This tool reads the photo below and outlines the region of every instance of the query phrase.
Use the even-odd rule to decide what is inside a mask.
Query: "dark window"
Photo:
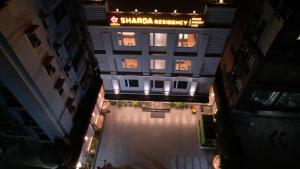
[[[257,28],[256,33],[257,37],[259,38],[262,34],[265,29],[266,25],[267,27],[267,22],[263,19]]]
[[[178,81],[178,83],[177,88],[180,89],[186,89],[187,88],[187,84],[189,84],[185,81]]]
[[[35,48],[39,47],[41,45],[41,41],[40,40],[37,36],[35,32],[35,31],[38,27],[38,25],[31,25],[25,32],[28,38],[31,43],[32,47]]]
[[[174,81],[173,86],[173,88],[176,88],[177,86],[177,81]]]
[[[62,0],[58,6],[53,10],[53,15],[56,22],[57,23],[59,23],[66,14],[67,12],[65,5],[63,0]]]
[[[155,83],[155,88],[163,88],[164,86],[164,81],[156,80]]]
[[[125,80],[125,86],[128,87],[128,82],[129,81]]]
[[[129,87],[139,87],[138,82],[138,80],[128,80],[129,82]]]
[[[49,75],[53,75],[51,74],[55,73],[56,69],[51,63],[51,62],[53,58],[53,56],[51,55],[46,54],[43,59],[42,62],[42,64],[45,68],[48,74]]]

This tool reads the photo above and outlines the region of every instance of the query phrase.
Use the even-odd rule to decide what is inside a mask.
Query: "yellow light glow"
[[[116,10],[117,14],[119,11],[119,9],[117,7]]]
[[[156,13],[159,11],[156,9],[153,11]]]
[[[177,13],[177,10],[175,8],[174,13]]]
[[[154,16],[149,16],[145,17],[141,16],[112,16],[110,19],[110,24],[111,26],[130,25],[157,25],[164,26],[162,25],[171,26],[179,26],[188,27],[186,26],[195,27],[199,27],[199,26],[204,24],[204,22],[203,18],[199,17],[185,18],[179,18],[181,17],[175,18],[157,18]],[[156,10],[155,10],[156,12],[158,11]]]

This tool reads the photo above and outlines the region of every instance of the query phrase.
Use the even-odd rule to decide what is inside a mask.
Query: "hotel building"
[[[84,6],[87,21],[87,25],[94,48],[94,54],[98,62],[101,76],[104,86],[106,99],[122,99],[164,101],[177,101],[208,102],[208,95],[210,87],[214,81],[216,70],[220,61],[227,38],[231,30],[231,25],[236,9],[234,5],[229,1],[207,1],[203,0],[191,1],[160,1],[156,0],[144,2],[136,0],[125,1],[117,0],[100,1],[90,0],[86,0]]]

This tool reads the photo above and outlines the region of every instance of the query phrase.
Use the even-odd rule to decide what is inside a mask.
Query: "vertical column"
[[[198,82],[191,82],[191,84],[189,94],[192,96],[194,96],[195,93],[197,88]]]
[[[173,58],[176,46],[177,46],[176,43],[176,34],[174,33],[168,33],[167,42],[167,55],[166,60],[167,64],[166,65],[165,76],[171,76],[172,70],[173,72],[174,65]]]
[[[193,63],[193,77],[199,77],[201,72],[202,67],[204,63],[204,58],[206,50],[208,43],[208,41],[209,35],[198,35],[197,38],[198,47],[197,52],[197,56],[195,60],[195,63]]]
[[[170,80],[166,80],[164,83],[164,93],[165,95],[169,95],[171,87],[171,81]]]
[[[143,80],[144,88],[144,94],[147,95],[150,93],[150,80],[148,78],[144,78]]]
[[[143,73],[143,75],[149,75],[150,65],[149,48],[149,34],[147,33],[141,32],[140,41],[141,42],[142,54],[141,58],[139,59],[141,64],[141,69]]]
[[[114,92],[115,94],[119,94],[120,90],[118,79],[112,79],[112,83]]]
[[[109,72],[110,70],[111,74],[116,74],[116,69],[115,58],[113,54],[113,46],[111,33],[107,32],[103,33],[102,34],[104,42],[104,46],[106,53],[106,58],[108,62],[109,68]]]

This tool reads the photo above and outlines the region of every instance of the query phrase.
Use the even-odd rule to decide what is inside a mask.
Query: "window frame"
[[[123,69],[134,70],[139,68],[139,63],[138,59],[134,58],[129,58],[123,57],[125,58],[121,58],[121,68]],[[128,67],[127,67],[126,60],[135,60],[137,65],[137,66],[132,68]],[[122,63],[125,63],[126,65],[126,67],[122,66],[125,65]]]
[[[152,47],[167,47],[168,34],[167,33],[157,32],[150,32],[149,35],[149,46]],[[165,44],[161,46],[156,44],[157,43],[155,39],[156,39],[156,35],[158,34],[162,34],[165,35]],[[152,45],[151,42],[151,36],[152,38]]]
[[[166,69],[166,59],[158,59],[150,58],[150,67],[149,65],[150,70],[157,71],[162,71]],[[164,68],[163,69],[159,69],[155,68],[156,66],[155,65],[156,61],[164,61]]]
[[[137,33],[133,31],[118,31],[116,32],[117,40],[117,45],[120,47],[136,47],[137,45]],[[134,35],[133,34],[134,38],[134,45],[125,45],[124,40],[124,33],[133,33]],[[120,42],[121,40],[121,44]]]
[[[178,90],[187,90],[189,86],[189,81],[179,80],[175,80],[174,82],[173,80],[173,84],[172,88]],[[178,86],[180,82],[185,82],[186,84],[186,88],[178,88]]]
[[[126,88],[139,88],[139,80],[137,79],[125,79],[124,83]],[[130,81],[137,81],[137,86],[132,86],[130,85]]]
[[[195,33],[178,33],[176,46],[179,48],[195,48],[197,45],[197,34]],[[183,44],[185,43],[184,40],[185,35],[190,36],[188,35],[193,35],[195,40],[195,42],[193,46],[184,46]],[[181,46],[178,45],[180,42]],[[180,39],[180,35],[182,35],[181,37]]]
[[[193,60],[187,59],[176,59],[175,62],[175,68],[174,66],[175,71],[192,71],[193,67]],[[191,62],[190,67],[191,68],[187,70],[177,69],[177,64],[178,60],[179,62],[190,61]],[[181,66],[180,62],[178,67],[180,68],[180,64]]]

